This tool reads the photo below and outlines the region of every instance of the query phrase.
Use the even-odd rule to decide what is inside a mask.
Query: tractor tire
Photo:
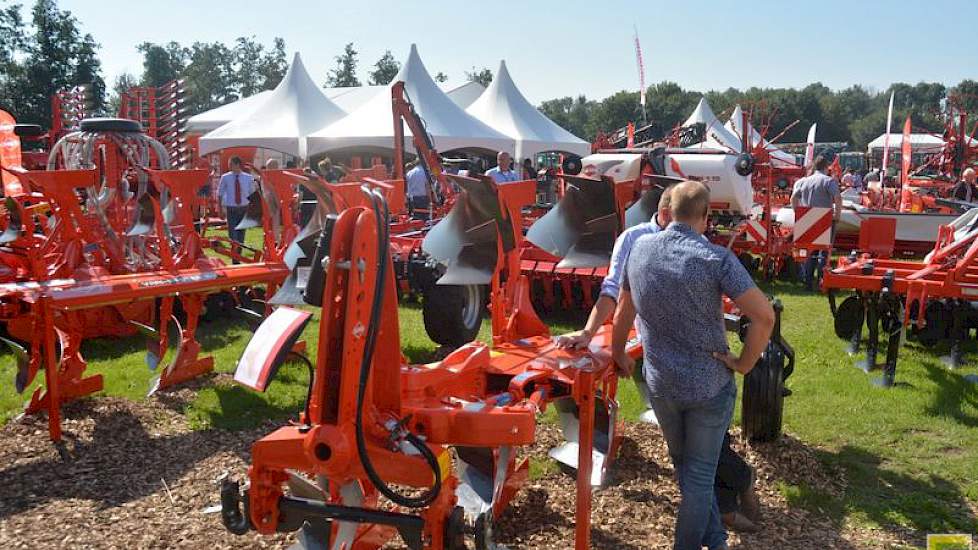
[[[483,312],[485,308],[484,290],[481,285],[432,285],[426,287],[423,292],[422,312],[425,329],[432,341],[444,346],[458,347],[470,342],[475,338],[481,328]]]
[[[784,369],[785,357],[776,346],[769,344],[756,365],[744,379],[743,388],[741,419],[744,435],[751,441],[766,442],[776,440],[782,433],[784,390]]]
[[[142,133],[143,131],[141,124],[134,120],[119,118],[89,118],[81,121],[79,127],[81,131],[88,132],[103,132],[126,133]]]

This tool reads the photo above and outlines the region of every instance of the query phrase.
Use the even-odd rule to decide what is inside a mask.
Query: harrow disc
[[[836,335],[840,338],[847,341],[851,339],[853,335],[860,331],[864,322],[865,312],[862,303],[858,296],[849,296],[838,307],[835,315],[834,326]]]

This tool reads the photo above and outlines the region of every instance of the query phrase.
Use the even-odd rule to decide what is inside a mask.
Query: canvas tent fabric
[[[517,159],[532,158],[539,153],[550,151],[566,152],[581,156],[589,155],[591,147],[589,143],[575,136],[552,121],[538,111],[523,95],[515,85],[503,60],[492,82],[485,92],[465,111],[491,127],[515,140],[515,155]]]
[[[776,166],[780,164],[793,166],[799,164],[795,155],[786,152],[764,139],[754,128],[748,121],[748,133],[752,146],[761,145],[770,153],[772,164]],[[731,116],[725,127],[736,136],[742,136],[743,111],[738,103]]]
[[[740,151],[742,147],[740,138],[723,125],[715,115],[705,97],[701,97],[694,111],[682,126],[686,127],[701,123],[705,125],[705,140],[695,147],[702,148],[718,147],[724,150]]]
[[[466,109],[480,97],[487,88],[478,82],[472,81],[468,81],[460,85],[456,85],[445,83],[440,83],[439,86],[453,102],[461,108]]]
[[[910,133],[911,149],[916,152],[924,153],[928,152],[937,153],[944,147],[945,142],[942,137],[930,134]],[[903,135],[899,133],[891,133],[889,137],[889,146],[891,150],[899,150],[903,142]],[[886,141],[886,135],[885,133],[868,143],[868,151],[883,149]],[[972,147],[978,145],[978,140],[969,138],[969,142]]]
[[[187,121],[186,128],[187,132],[195,134],[203,134],[214,130],[236,118],[249,114],[257,108],[271,94],[272,90],[266,90],[190,117]]]
[[[415,45],[412,45],[408,58],[392,82],[405,81],[405,89],[415,109],[423,119],[436,148],[442,152],[459,149],[475,149],[487,151],[514,151],[514,141],[466,113],[447,96],[431,78],[419,56]],[[308,145],[310,154],[352,149],[385,151],[393,148],[393,118],[389,85],[386,91],[380,93],[338,122],[325,125],[309,136]],[[405,139],[405,150],[414,150],[409,139]],[[411,135],[409,129],[405,126],[405,136]]]
[[[347,114],[325,96],[320,88],[312,81],[297,52],[292,63],[283,79],[261,104],[251,112],[233,120],[200,138],[200,153],[204,155],[227,147],[250,146],[273,150],[303,158],[307,158],[307,138],[310,133],[343,118]]]
[[[271,90],[266,90],[189,117],[187,124],[187,132],[195,134],[203,134],[216,129],[234,119],[250,113],[255,109],[271,94]],[[388,86],[369,86],[323,88],[323,93],[340,108],[348,113],[355,110],[378,94],[389,90]],[[486,88],[477,82],[470,81],[460,85],[441,83],[440,87],[452,101],[464,109],[477,99]]]

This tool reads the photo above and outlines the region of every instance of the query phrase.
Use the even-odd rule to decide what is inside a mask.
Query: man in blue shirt
[[[627,261],[634,244],[640,237],[657,233],[666,227],[671,221],[671,188],[666,188],[660,197],[656,213],[650,221],[636,225],[622,232],[615,241],[607,274],[602,282],[599,297],[592,309],[584,329],[557,337],[558,348],[583,349],[588,345],[598,329],[605,323],[615,310]]]
[[[486,175],[490,177],[497,183],[514,182],[520,179],[519,174],[511,169],[511,157],[508,152],[502,151],[497,154],[497,166],[486,172]]]
[[[428,220],[430,216],[428,210],[430,206],[430,199],[428,193],[430,182],[428,175],[422,164],[415,159],[405,176],[406,192],[407,205],[412,218]]]
[[[627,262],[613,327],[612,354],[619,368],[630,373],[636,362],[625,353],[625,343],[637,313],[645,355],[643,365],[654,409],[669,449],[682,497],[676,520],[674,550],[726,549],[726,537],[713,488],[723,439],[732,417],[737,390],[732,372],[747,374],[759,358],[771,333],[775,319],[772,307],[732,252],[702,239],[708,220],[709,189],[700,182],[688,181],[674,186],[671,195],[672,223],[662,232],[641,237],[633,246]],[[722,295],[732,298],[743,314],[751,320],[740,356],[730,354],[724,329]]]
[[[229,165],[230,171],[221,176],[218,187],[218,195],[221,206],[225,209],[229,239],[243,244],[245,239],[245,231],[235,229],[246,213],[249,202],[249,197],[255,189],[254,178],[249,174],[242,171],[242,162],[239,156],[232,156]]]

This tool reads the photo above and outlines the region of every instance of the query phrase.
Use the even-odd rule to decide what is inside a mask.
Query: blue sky
[[[402,60],[413,41],[431,74],[441,71],[460,84],[471,67],[495,67],[504,58],[514,79],[532,102],[581,93],[597,100],[622,89],[637,89],[638,81],[632,38],[635,25],[644,49],[647,84],[669,79],[689,88],[704,90],[756,86],[802,86],[817,81],[837,90],[857,83],[880,89],[895,81],[938,81],[953,85],[963,78],[978,79],[978,0],[777,2],[767,0],[686,2],[647,0],[643,2],[515,1],[472,2],[347,0],[340,2],[313,2],[238,0],[169,0],[162,2],[123,0],[60,0],[59,7],[72,11],[100,43],[104,73],[109,83],[122,71],[141,72],[141,58],[134,46],[142,41],[191,43],[218,40],[230,43],[239,35],[252,35],[269,44],[274,36],[283,36],[290,54],[298,50],[314,78],[320,83],[345,43],[353,41],[360,52],[361,78],[386,48]]]

